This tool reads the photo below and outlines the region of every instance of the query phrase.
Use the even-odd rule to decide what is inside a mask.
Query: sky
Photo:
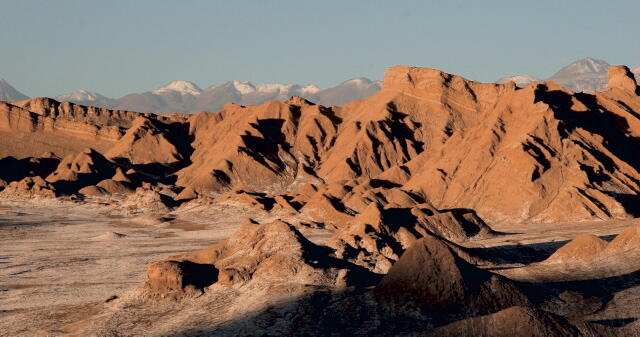
[[[85,0],[0,0],[0,76],[28,96],[52,96],[81,89],[93,91],[115,98],[134,92],[148,91],[174,80],[189,80],[202,87],[233,80],[248,80],[254,83],[313,83],[325,88],[354,77],[382,79],[385,70],[392,65],[410,65],[436,68],[475,80],[489,82],[506,75],[525,74],[546,78],[573,61],[589,56],[615,64],[640,65],[640,45],[638,37],[640,1],[541,0],[481,1],[352,1],[257,0],[253,1]]]

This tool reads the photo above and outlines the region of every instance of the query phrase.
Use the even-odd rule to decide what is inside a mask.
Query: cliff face
[[[8,103],[0,101],[0,131],[3,135],[0,141],[0,155],[18,157],[35,156],[47,151],[54,152],[61,156],[76,152],[88,146],[105,152],[111,145],[121,137],[134,119],[141,114],[133,112],[115,111],[92,107],[86,107],[69,103],[60,103],[54,100],[46,98],[35,98],[28,100]]]
[[[640,107],[634,77],[619,67],[611,67],[609,89],[594,95],[575,94],[552,83],[535,82],[520,90],[511,84],[499,85],[478,83],[430,69],[394,67],[387,72],[381,94],[393,95],[390,100],[398,111],[420,125],[417,140],[424,144],[422,152],[405,164],[412,176],[403,187],[421,193],[438,208],[463,207],[474,209],[488,221],[510,220],[554,221],[628,216],[637,214],[638,210],[634,205],[637,197],[640,166],[629,150],[638,146],[637,134],[640,130],[637,111]]]
[[[150,119],[161,125],[183,124],[187,117],[176,114],[171,114],[159,116],[153,114],[100,108],[79,105],[67,102],[62,103],[48,98],[34,98],[28,100],[12,102],[0,102],[0,156],[4,157],[9,156],[20,158],[39,155],[45,152],[53,152],[60,156],[64,156],[82,151],[85,147],[91,147],[104,153],[110,150],[125,134],[132,127],[141,128],[133,122],[140,117]],[[153,152],[156,144],[149,144],[147,151]]]

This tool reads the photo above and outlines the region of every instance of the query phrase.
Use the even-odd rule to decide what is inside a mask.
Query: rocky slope
[[[551,83],[536,83],[520,90],[511,84],[499,85],[477,83],[435,70],[401,67],[394,67],[385,74],[384,89],[368,99],[351,103],[341,108],[325,108],[300,99],[281,103],[274,102],[252,107],[226,106],[221,112],[196,114],[190,121],[190,133],[194,138],[191,164],[177,173],[179,185],[202,191],[213,191],[239,183],[251,185],[257,183],[282,189],[310,179],[331,183],[352,179],[375,179],[400,186],[441,208],[461,207],[474,209],[483,217],[493,221],[510,220],[570,220],[633,216],[637,210],[633,202],[639,187],[638,163],[629,150],[637,145],[638,105],[634,79],[619,68],[612,68],[610,88],[594,95],[572,93]]]
[[[578,236],[561,247],[544,261],[510,272],[508,276],[515,279],[521,279],[536,280],[536,282],[552,282],[586,280],[601,278],[610,278],[622,275],[626,275],[640,270],[640,265],[637,261],[640,254],[638,247],[640,240],[640,226],[635,225],[622,232],[612,241],[608,242],[594,235],[585,234]]]
[[[38,155],[44,152],[52,152],[62,156],[90,147],[102,152],[106,152],[132,128],[134,119],[143,116],[152,116],[151,114],[83,106],[66,102],[61,103],[48,98],[35,98],[21,101],[7,102],[0,102],[0,131],[3,135],[0,150],[2,156],[12,156],[18,158]],[[162,124],[183,123],[185,119],[175,115],[167,115],[156,117],[154,114],[152,118]]]
[[[73,92],[65,94],[55,96],[53,98],[61,102],[69,102],[88,106],[107,107],[111,106],[115,100],[107,97],[95,92],[91,92],[86,90],[78,90]]]

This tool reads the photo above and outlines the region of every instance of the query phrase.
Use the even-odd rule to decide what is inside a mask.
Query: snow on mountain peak
[[[300,92],[303,94],[315,94],[321,91],[322,89],[315,85],[311,84],[310,84],[300,88]]]
[[[360,87],[371,85],[372,81],[366,78],[361,77],[357,77],[346,81],[341,84],[342,85],[354,85]]]
[[[609,65],[606,61],[594,59],[590,57],[588,57],[577,61],[571,64],[567,68],[571,68],[571,71],[578,73],[597,73],[606,72],[609,66]]]
[[[257,91],[263,93],[288,92],[294,86],[290,84],[261,84],[256,87]]]
[[[246,94],[252,93],[256,91],[256,88],[251,82],[247,81],[240,82],[242,81],[240,81],[235,80],[231,82],[232,86],[241,94],[245,95]]]
[[[96,101],[100,99],[105,98],[104,96],[94,92],[90,92],[85,90],[78,90],[73,92],[56,96],[55,98],[62,101],[85,101],[87,102]]]
[[[178,80],[180,81],[174,81],[153,91],[154,94],[161,94],[169,92],[177,92],[181,94],[187,94],[197,96],[202,92],[202,89],[192,82]]]
[[[501,84],[507,83],[509,81],[513,81],[516,85],[520,87],[524,86],[529,83],[532,82],[538,81],[538,79],[532,76],[528,75],[513,75],[515,76],[511,76],[503,77],[497,80],[496,83]]]

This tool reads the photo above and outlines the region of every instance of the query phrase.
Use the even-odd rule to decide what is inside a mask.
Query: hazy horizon
[[[345,80],[362,76],[373,80],[380,79],[387,67],[398,64],[431,67],[483,82],[491,82],[503,76],[522,74],[545,78],[577,59],[591,57],[615,64],[640,65],[640,47],[634,42],[635,32],[622,29],[625,22],[634,21],[640,4],[630,1],[608,2],[580,1],[520,3],[497,1],[467,4],[457,1],[443,3],[408,1],[389,3],[377,1],[347,2],[328,1],[321,7],[309,2],[280,1],[276,3],[240,1],[234,3],[195,1],[184,2],[148,1],[102,3],[95,1],[0,1],[7,15],[0,37],[2,45],[0,76],[28,96],[53,96],[83,89],[116,98],[129,93],[151,90],[174,80],[188,80],[203,88],[213,84],[234,80],[250,81],[255,84],[270,83],[315,84],[323,88],[332,87]]]

